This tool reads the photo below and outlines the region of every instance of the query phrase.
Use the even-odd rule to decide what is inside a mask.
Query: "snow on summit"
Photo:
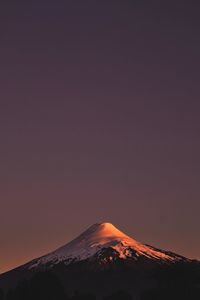
[[[63,262],[67,264],[77,261],[85,260],[91,258],[96,254],[100,253],[103,249],[110,248],[116,251],[119,258],[124,259],[134,257],[135,260],[140,257],[145,257],[146,259],[168,261],[180,260],[181,257],[172,253],[160,250],[150,246],[145,245],[133,239],[122,232],[110,223],[98,223],[93,225],[76,238],[67,244],[48,254],[40,258],[36,259],[28,264],[29,269],[36,268],[39,266],[48,264],[49,266]]]

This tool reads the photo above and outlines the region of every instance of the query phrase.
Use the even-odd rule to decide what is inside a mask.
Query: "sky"
[[[137,240],[193,258],[200,258],[200,244],[199,233],[200,189],[199,185],[200,171],[200,89],[199,85],[200,41],[199,2],[195,1],[100,0],[64,0],[14,1],[1,1],[0,8],[0,184],[0,272],[4,272],[67,243],[92,224],[103,221],[110,222]]]

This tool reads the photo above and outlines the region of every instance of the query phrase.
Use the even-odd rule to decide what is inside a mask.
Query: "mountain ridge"
[[[125,234],[110,223],[106,222],[94,224],[73,240],[51,252],[3,274],[0,275],[0,287],[6,290],[15,287],[24,280],[31,280],[37,273],[50,272],[55,274],[61,281],[65,288],[71,292],[77,290],[87,291],[91,289],[99,294],[103,294],[102,286],[104,286],[106,291],[113,291],[117,287],[131,291],[134,295],[145,289],[150,287],[154,287],[160,276],[164,273],[168,274],[168,268],[184,268],[190,266],[191,269],[199,268],[199,264],[194,263],[193,261],[175,253],[158,249],[152,246],[143,244]]]
[[[143,244],[125,234],[117,228],[111,223],[107,222],[100,222],[102,223],[97,223],[91,226],[77,237],[70,242],[45,255],[34,260],[26,264],[29,269],[33,269],[39,267],[43,267],[47,265],[51,267],[62,262],[64,262],[66,265],[74,262],[87,260],[93,257],[103,250],[109,248],[115,251],[115,254],[121,259],[133,258],[136,262],[140,257],[163,263],[167,263],[182,260],[189,260],[182,256],[169,251],[161,250],[149,245]]]

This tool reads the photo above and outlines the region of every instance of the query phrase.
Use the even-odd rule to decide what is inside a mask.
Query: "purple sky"
[[[48,1],[42,0],[20,1],[5,1],[0,6],[0,153],[0,273],[51,250],[65,243],[92,224],[101,221],[109,221],[138,240],[191,257],[200,258],[199,218],[200,204],[200,90],[199,86],[200,74],[200,25],[198,1],[132,1],[106,0]]]

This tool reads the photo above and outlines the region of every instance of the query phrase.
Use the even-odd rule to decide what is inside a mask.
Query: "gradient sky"
[[[109,221],[138,240],[194,258],[200,258],[200,181],[200,42],[199,1],[194,1],[92,0],[26,1],[1,1],[0,9],[0,180],[0,273],[56,248],[68,241],[92,224],[101,221]]]

